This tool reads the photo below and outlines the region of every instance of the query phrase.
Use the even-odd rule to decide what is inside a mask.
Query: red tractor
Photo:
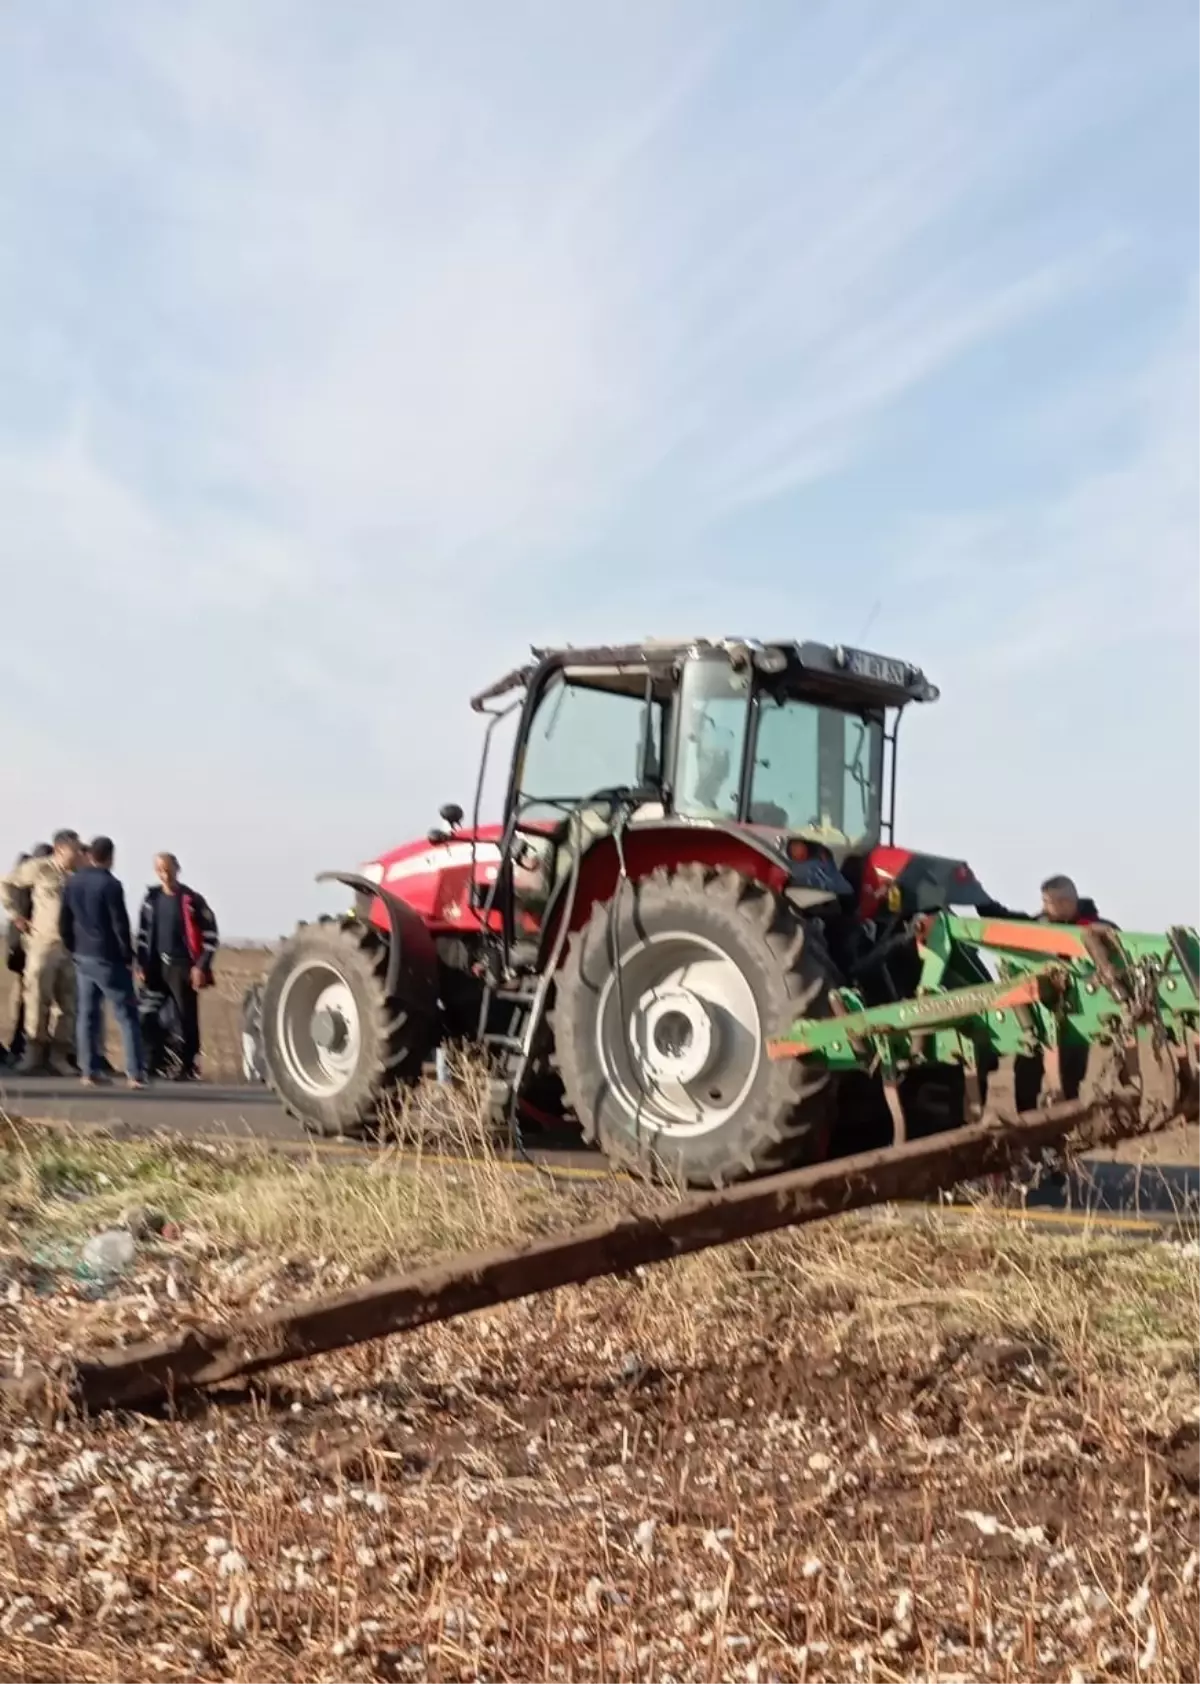
[[[472,825],[457,805],[442,808],[443,827],[349,872],[325,874],[354,892],[357,907],[345,919],[302,926],[279,954],[262,993],[263,1053],[270,1083],[286,1107],[318,1133],[353,1136],[369,1131],[390,1088],[416,1080],[440,1043],[480,1042],[507,1104],[574,1113],[585,1137],[622,1164],[660,1167],[688,1185],[718,1185],[828,1152],[838,1079],[799,1060],[769,1061],[764,1044],[799,1017],[829,1015],[831,990],[850,982],[871,1003],[906,997],[917,983],[916,919],[940,908],[985,906],[984,892],[966,864],[896,847],[893,834],[897,729],[904,706],[938,696],[917,667],[853,648],[730,638],[544,651],[472,700],[489,717]],[[478,812],[493,728],[519,708],[502,823],[481,825]]]

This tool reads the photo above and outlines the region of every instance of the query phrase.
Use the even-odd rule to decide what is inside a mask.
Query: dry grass
[[[0,1678],[75,1679],[1185,1679],[1197,1677],[1197,1268],[1193,1250],[938,1221],[850,1219],[496,1310],[281,1373],[272,1390],[165,1420],[134,1416],[0,1425]],[[0,1152],[6,1285],[0,1288],[0,1353],[31,1359],[344,1284],[385,1264],[555,1226],[640,1195],[605,1178],[565,1186],[488,1161],[472,1166],[307,1162],[151,1143],[116,1143],[24,1128],[10,1130]],[[132,1273],[95,1302],[72,1272],[73,1246],[131,1204],[154,1205],[180,1224],[177,1238],[143,1243]]]

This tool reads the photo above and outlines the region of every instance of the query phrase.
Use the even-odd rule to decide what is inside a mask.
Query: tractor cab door
[[[612,830],[616,793],[659,781],[663,743],[664,708],[638,688],[638,674],[631,674],[626,688],[615,688],[570,669],[553,673],[532,706],[514,768],[510,811],[514,826],[511,865],[516,923],[539,924],[555,886],[570,872],[575,854]]]

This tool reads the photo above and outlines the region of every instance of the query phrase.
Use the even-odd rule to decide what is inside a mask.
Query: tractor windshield
[[[748,817],[753,822],[776,825],[783,829],[801,832],[830,846],[856,848],[874,844],[879,838],[883,753],[883,722],[793,696],[776,697],[764,693],[759,699]]]
[[[695,818],[742,820],[805,834],[839,848],[857,847],[877,841],[880,827],[883,745],[883,721],[798,696],[761,689],[753,696],[754,681],[750,669],[736,670],[723,659],[699,659],[685,664],[681,683],[675,807],[681,814]],[[753,745],[746,803],[743,811],[743,772],[748,734]]]
[[[545,687],[529,730],[518,778],[521,820],[561,820],[566,812],[600,790],[638,787],[641,781],[646,709],[645,694],[576,683],[558,673]],[[661,756],[662,706],[656,702],[651,704],[650,761],[657,762]]]

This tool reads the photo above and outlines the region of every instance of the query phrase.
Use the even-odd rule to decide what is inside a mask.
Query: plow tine
[[[996,1068],[988,1073],[985,1086],[985,1113],[1006,1122],[1014,1121],[1018,1115],[1016,1058],[1009,1056],[1000,1059]]]
[[[894,1076],[885,1076],[883,1083],[884,1095],[893,1129],[893,1144],[898,1146],[907,1142],[907,1123],[898,1082]]]

